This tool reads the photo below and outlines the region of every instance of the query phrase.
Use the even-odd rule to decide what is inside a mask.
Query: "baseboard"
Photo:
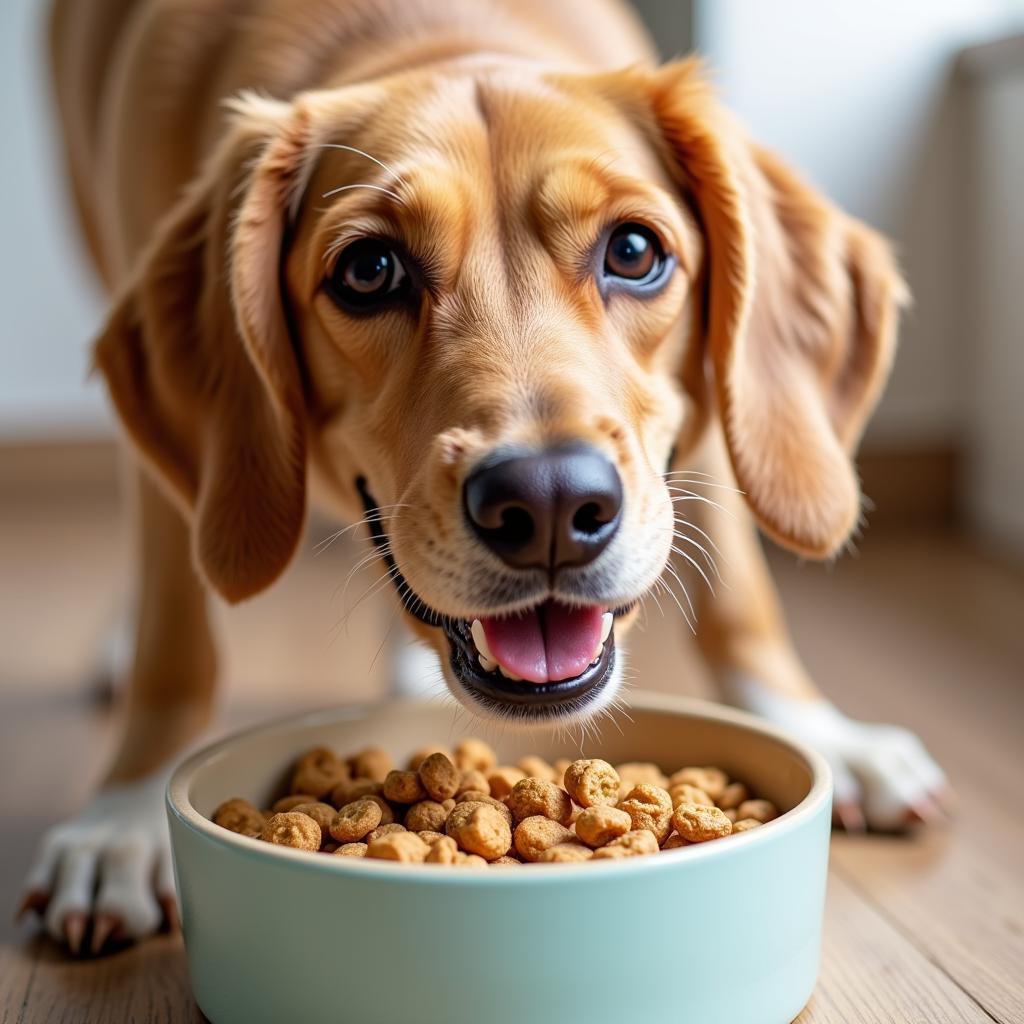
[[[956,522],[958,471],[959,458],[951,448],[871,449],[859,455],[858,466],[869,502],[868,520],[873,527],[914,525],[949,526]],[[0,499],[11,500],[115,498],[118,488],[119,444],[113,440],[92,439],[81,442],[69,439],[0,444]]]

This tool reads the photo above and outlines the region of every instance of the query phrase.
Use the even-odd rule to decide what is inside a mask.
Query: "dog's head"
[[[850,455],[890,365],[901,282],[884,242],[825,202],[746,138],[708,94],[693,63],[589,76],[478,61],[300,97],[291,104],[249,97],[236,102],[230,131],[154,236],[96,348],[97,360],[130,435],[192,519],[197,569],[228,600],[242,599],[269,585],[290,562],[303,526],[309,472],[354,514],[365,514],[407,613],[440,652],[450,686],[465,703],[509,716],[548,719],[602,706],[616,689],[615,636],[665,569],[673,538],[673,502],[663,474],[693,448],[711,414],[719,417],[737,480],[761,528],[785,545],[810,556],[826,557],[845,541],[859,515],[860,493]]]

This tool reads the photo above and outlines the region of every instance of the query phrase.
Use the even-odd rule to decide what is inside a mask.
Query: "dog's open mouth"
[[[629,612],[631,605],[613,609],[592,605],[571,605],[553,598],[517,612],[469,619],[451,617],[430,608],[415,593],[400,572],[386,544],[386,535],[364,480],[356,481],[366,508],[369,531],[388,568],[400,598],[407,611],[430,626],[441,628],[449,644],[449,666],[456,681],[477,701],[491,707],[515,705],[520,718],[555,718],[561,713],[580,710],[589,698],[595,698],[612,678],[615,665],[615,616]]]

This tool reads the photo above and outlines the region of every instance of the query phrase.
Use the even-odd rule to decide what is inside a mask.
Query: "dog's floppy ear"
[[[287,327],[279,285],[281,252],[288,198],[303,149],[302,120],[290,105],[252,97],[236,102],[230,128],[187,191],[158,226],[96,344],[95,359],[130,437],[191,520],[195,565],[209,584],[230,601],[240,600],[266,587],[285,569],[297,546],[305,516],[306,424],[301,375]]]
[[[657,71],[650,91],[656,120],[678,180],[696,205],[706,236],[708,266],[706,332],[717,402],[736,478],[763,530],[784,545],[813,558],[834,553],[858,523],[861,491],[851,456],[887,376],[894,352],[899,305],[906,300],[905,288],[885,240],[830,205],[769,154],[752,145],[711,96],[694,61],[682,61]]]

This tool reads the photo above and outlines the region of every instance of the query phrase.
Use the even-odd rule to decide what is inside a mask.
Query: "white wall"
[[[725,101],[742,116],[756,137],[780,153],[847,210],[871,223],[896,241],[916,304],[904,322],[902,345],[891,384],[871,429],[874,440],[894,444],[944,442],[961,434],[965,419],[960,352],[964,341],[958,212],[962,185],[957,161],[962,157],[958,103],[949,83],[954,55],[962,47],[1021,24],[1024,8],[1020,0],[739,0],[699,0],[696,11],[695,44],[717,70],[716,79]]]
[[[4,126],[0,159],[0,439],[28,435],[102,433],[110,428],[105,402],[97,382],[86,383],[88,342],[100,321],[102,304],[71,220],[56,139],[45,64],[45,0],[0,0],[0,125]]]

